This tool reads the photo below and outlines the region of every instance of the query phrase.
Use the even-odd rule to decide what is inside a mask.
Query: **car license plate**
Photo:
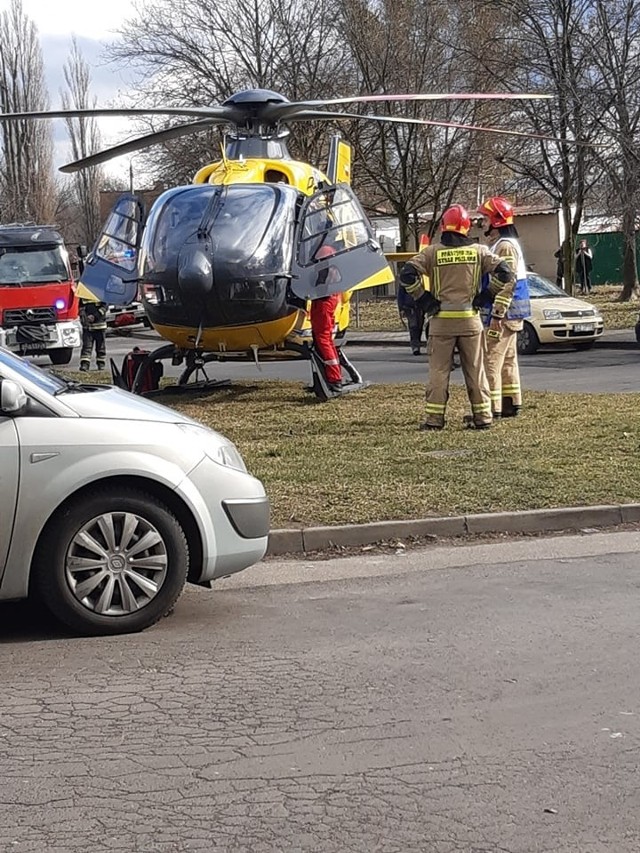
[[[576,324],[573,328],[574,332],[592,332],[595,328],[594,324]]]

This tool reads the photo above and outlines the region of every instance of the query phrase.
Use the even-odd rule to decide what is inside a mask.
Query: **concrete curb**
[[[271,556],[327,550],[337,546],[347,547],[360,546],[388,540],[415,537],[452,538],[491,533],[524,534],[577,530],[587,527],[611,527],[622,524],[640,522],[640,504],[626,504],[530,510],[519,512],[509,512],[369,523],[365,524],[295,529],[279,529],[271,531],[267,554]]]

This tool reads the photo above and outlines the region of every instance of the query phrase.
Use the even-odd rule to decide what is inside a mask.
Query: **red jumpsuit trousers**
[[[335,294],[311,301],[310,319],[314,345],[324,365],[327,382],[331,384],[340,384],[342,377],[342,373],[340,365],[338,352],[333,339],[334,317],[340,298],[340,294]]]

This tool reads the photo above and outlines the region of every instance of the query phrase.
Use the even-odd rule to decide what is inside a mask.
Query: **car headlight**
[[[205,454],[214,462],[246,473],[247,469],[240,453],[234,444],[206,427],[194,424],[182,423],[177,425],[188,435],[189,439],[197,443]]]
[[[545,319],[552,320],[557,320],[562,319],[562,314],[560,310],[554,309],[544,309],[543,312]]]

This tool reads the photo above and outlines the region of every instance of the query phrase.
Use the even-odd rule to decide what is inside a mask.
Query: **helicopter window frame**
[[[107,218],[98,241],[94,254],[97,258],[131,273],[136,269],[142,225],[142,220],[138,202],[135,198],[128,196],[118,200]]]
[[[324,189],[308,199],[303,216],[303,225],[297,251],[297,262],[301,268],[308,269],[321,261],[316,256],[319,249],[323,246],[330,246],[337,256],[366,245],[373,238],[373,231],[364,212],[355,197],[346,186],[339,184],[328,189]],[[315,228],[315,222],[321,219],[323,227]],[[316,209],[309,209],[314,205],[320,204],[324,201],[323,206]]]

